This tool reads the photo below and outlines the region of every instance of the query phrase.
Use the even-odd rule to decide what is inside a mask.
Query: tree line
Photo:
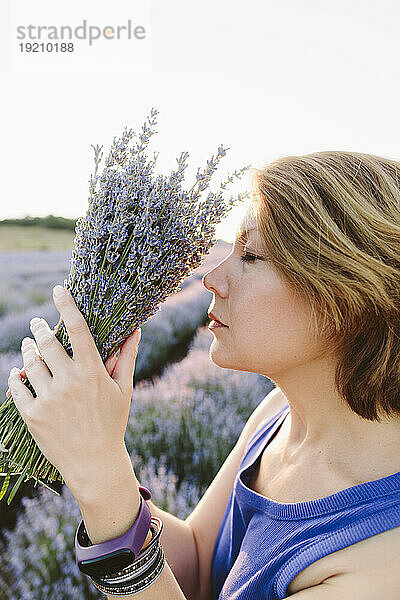
[[[44,217],[33,217],[28,215],[23,218],[8,219],[0,220],[0,225],[39,226],[54,229],[75,230],[76,219],[72,219],[68,218],[51,215],[48,215]]]

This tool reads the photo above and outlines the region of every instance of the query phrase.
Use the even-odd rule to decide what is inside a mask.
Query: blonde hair
[[[323,334],[325,352],[336,352],[338,358],[334,382],[340,395],[353,411],[365,419],[380,421],[381,414],[400,413],[400,190],[399,179],[400,163],[374,155],[341,151],[326,151],[304,155],[279,158],[264,168],[254,170],[254,195],[252,210],[269,260],[284,277],[293,290],[310,301],[318,333]]]

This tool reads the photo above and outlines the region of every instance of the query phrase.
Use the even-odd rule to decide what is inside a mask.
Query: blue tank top
[[[290,412],[288,404],[272,419],[257,429],[249,441],[233,485],[218,534],[214,550],[212,566],[212,586],[215,600],[275,600],[285,598],[288,585],[299,572],[318,559],[352,544],[400,525],[400,472],[372,481],[353,486],[319,499],[295,503],[280,503],[267,498],[246,486],[261,454]]]

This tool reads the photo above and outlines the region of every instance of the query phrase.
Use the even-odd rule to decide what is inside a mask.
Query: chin
[[[223,368],[232,368],[226,364],[229,362],[228,357],[224,357],[224,351],[219,343],[214,339],[211,344],[209,351],[209,358],[214,364]]]
[[[209,352],[209,357],[212,363],[221,368],[244,372],[248,373],[263,374],[250,365],[246,364],[241,364],[237,359],[236,361],[234,357],[224,356],[224,352],[222,347],[212,343]],[[264,376],[269,378],[268,374]]]
[[[211,361],[217,366],[222,368],[243,371],[247,370],[240,367],[240,364],[236,361],[228,356],[224,356],[224,352],[222,347],[212,343],[209,352],[209,357]]]

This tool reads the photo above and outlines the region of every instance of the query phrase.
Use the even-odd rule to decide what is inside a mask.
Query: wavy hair
[[[254,193],[252,209],[268,258],[295,291],[310,301],[317,331],[323,335],[325,352],[335,352],[338,358],[335,375],[335,384],[341,398],[362,418],[379,422],[382,415],[400,414],[400,188],[399,179],[400,163],[390,159],[363,153],[339,151],[325,151],[304,155],[279,158],[262,169],[254,169]]]

